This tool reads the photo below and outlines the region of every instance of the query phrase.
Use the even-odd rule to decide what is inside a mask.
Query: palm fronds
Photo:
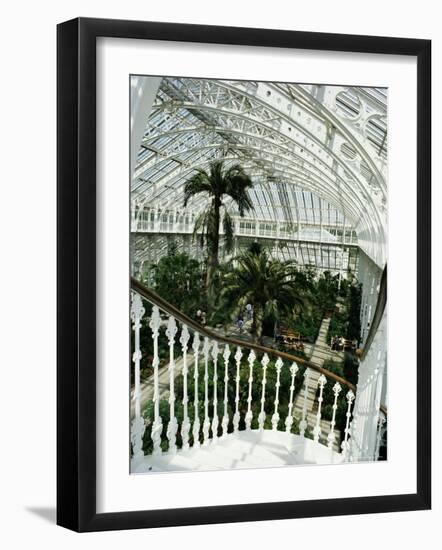
[[[210,201],[209,205],[197,218],[194,228],[194,236],[198,235],[202,246],[206,244],[208,252],[208,264],[207,285],[208,287],[218,265],[219,234],[221,219],[223,224],[226,251],[230,251],[233,247],[234,235],[234,228],[233,221],[224,201],[225,197],[230,197],[238,209],[240,216],[253,209],[253,203],[247,191],[254,185],[251,179],[238,163],[227,167],[222,159],[213,161],[207,171],[200,168],[186,181],[184,188],[184,207],[192,197],[201,193],[206,193]]]
[[[250,252],[236,258],[237,267],[225,275],[221,295],[222,308],[230,304],[239,308],[246,303],[252,303],[254,311],[254,328],[257,339],[260,340],[262,335],[262,321],[265,316],[271,315],[275,320],[279,320],[285,315],[291,315],[301,308],[305,307],[306,300],[300,291],[299,287],[296,283],[296,264],[290,261],[282,262],[270,258],[264,250],[258,253]]]

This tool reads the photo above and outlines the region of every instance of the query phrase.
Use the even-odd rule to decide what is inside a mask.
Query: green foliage
[[[297,331],[308,341],[312,343],[316,341],[322,320],[326,312],[335,308],[338,297],[338,277],[332,276],[328,270],[315,279],[315,271],[310,267],[298,269],[296,273],[296,283],[298,287],[303,289],[304,294],[307,298],[306,303],[308,306],[301,309],[296,316],[286,321],[287,328]]]
[[[202,291],[203,287],[203,272],[198,261],[191,258],[185,253],[178,253],[172,248],[167,255],[161,258],[156,266],[153,267],[155,277],[154,290],[158,294],[187,315],[194,316],[198,308],[205,309],[206,305]]]
[[[215,160],[210,165],[209,171],[198,169],[186,182],[184,188],[184,207],[192,197],[201,193],[207,195],[209,199],[207,208],[200,214],[195,223],[194,230],[194,235],[200,234],[200,245],[207,244],[208,266],[206,283],[209,288],[213,282],[213,277],[218,266],[218,258],[220,223],[223,222],[224,238],[227,250],[231,250],[233,243],[233,222],[224,202],[225,197],[232,199],[238,210],[241,217],[247,212],[254,208],[248,192],[254,183],[238,163],[227,167],[223,160]]]
[[[285,326],[290,329],[299,332],[305,340],[311,343],[315,342],[317,338],[322,319],[322,313],[315,308],[310,311],[301,311],[296,317],[289,319]]]
[[[222,282],[220,307],[224,309],[231,308],[235,309],[242,308],[249,302],[253,307],[253,320],[252,331],[258,342],[262,342],[263,328],[263,322],[266,317],[270,317],[277,323],[282,316],[286,317],[291,315],[298,308],[304,306],[304,301],[295,279],[296,267],[293,262],[286,262],[270,259],[266,252],[262,250],[258,254],[249,252],[236,258],[237,266],[226,273]]]
[[[322,309],[323,312],[334,309],[336,305],[338,293],[338,277],[332,275],[329,271],[325,271],[317,280],[315,291],[316,303],[317,307]]]
[[[354,284],[350,286],[349,299],[349,306],[348,325],[347,338],[352,340],[356,339],[359,343],[361,330],[360,317],[362,286],[359,284]]]
[[[252,243],[248,251],[233,262],[219,266],[212,274],[212,286],[206,287],[203,264],[172,247],[153,269],[153,288],[157,293],[189,316],[194,317],[197,309],[208,310],[207,306],[218,298],[217,306],[208,317],[209,325],[230,324],[235,313],[249,301],[254,307],[254,333],[259,341],[263,334],[273,336],[277,325],[300,332],[302,336],[312,342],[316,340],[322,318],[327,310],[335,310],[330,325],[330,334],[343,334],[348,338],[359,337],[360,328],[359,317],[361,286],[354,282],[343,281],[338,290],[338,278],[326,272],[316,278],[313,268],[299,268],[294,262],[283,262],[271,259],[260,243]],[[144,301],[146,313],[142,320],[140,333],[141,359],[141,381],[152,375],[153,345],[152,334],[148,325],[152,306]],[[265,428],[271,428],[271,419],[274,412],[276,385],[275,361],[270,361],[267,370],[266,390],[264,400]],[[278,429],[283,429],[288,410],[291,377],[287,363],[281,373],[278,413],[280,417]],[[240,429],[244,429],[247,409],[249,366],[245,356],[241,362],[239,402]],[[326,362],[323,367],[353,383],[357,381],[358,362],[355,358],[346,356],[344,363]],[[255,362],[251,405],[253,414],[252,429],[258,428],[258,416],[261,408],[262,366]],[[232,420],[235,410],[236,366],[232,357],[228,366],[229,380],[228,397],[229,433],[233,430]],[[151,425],[153,418],[153,402],[149,400],[143,412],[147,424],[143,445],[145,454],[152,452]],[[220,422],[224,412],[224,362],[220,359],[217,368],[218,415]],[[333,382],[329,379],[324,389],[322,414],[324,419],[331,420],[333,412]],[[175,381],[175,412],[180,428],[183,418],[183,378],[179,375]],[[342,388],[336,413],[336,428],[343,431],[345,427],[347,404],[345,398],[348,389]],[[166,432],[169,419],[169,404],[167,399],[160,399],[160,409],[163,425],[161,449],[168,450]],[[204,417],[204,366],[200,360],[198,388],[198,415],[202,424]],[[160,369],[165,367],[169,360],[169,348],[165,330],[160,330],[159,338]],[[188,377],[188,415],[192,425],[195,419],[194,398],[195,391],[192,367]],[[213,418],[214,365],[211,360],[207,365],[208,375],[209,419]],[[302,387],[304,367],[296,375],[295,396]],[[291,432],[298,433],[298,421],[294,419]],[[181,432],[177,433],[177,446],[182,446]],[[341,311],[336,311],[335,306],[338,301],[344,305]],[[304,352],[289,351],[304,358]],[[190,433],[190,445],[194,441]],[[181,335],[177,332],[176,343]]]
[[[340,295],[341,311],[334,311],[330,324],[328,334],[329,341],[332,336],[342,336],[347,339],[352,340],[356,339],[359,343],[361,330],[360,319],[361,295],[361,285],[356,282],[352,282],[343,280],[341,286]]]
[[[349,382],[357,386],[358,379],[358,375],[359,363],[358,359],[354,356],[350,354],[345,354],[344,363],[344,378]]]
[[[277,376],[275,362],[271,360],[267,367],[264,409],[266,416],[264,426],[266,430],[272,427],[271,421],[275,406],[276,384]],[[285,364],[282,369],[280,375],[279,403],[278,410],[280,416],[277,429],[285,430],[285,420],[288,413],[291,379],[289,367]],[[250,371],[246,353],[240,366],[239,404],[238,408],[240,415],[239,430],[245,429],[245,417],[248,407],[248,384]],[[263,371],[260,363],[256,360],[253,370],[252,399],[251,407],[253,412],[252,429],[259,428],[258,418],[261,408],[262,385]],[[235,412],[236,380],[236,365],[232,357],[228,365],[228,414],[229,418],[228,433],[233,431],[233,416]],[[184,394],[183,389],[183,379],[180,375],[175,381],[175,415],[178,421],[177,446],[182,447],[181,426],[184,415],[184,411],[182,402]],[[151,437],[151,430],[154,417],[154,402],[149,401],[143,411],[143,415],[146,420],[146,429],[143,440],[143,449],[145,454],[151,453],[153,449]],[[218,436],[222,434],[221,421],[224,412],[224,365],[221,361],[217,366],[217,394],[218,400],[217,413],[219,420]],[[200,430],[199,441],[202,442],[202,426],[204,418],[204,374],[205,366],[200,363],[198,370],[198,414],[200,421]],[[194,397],[195,393],[194,372],[191,368],[188,377],[188,414],[191,425],[189,441],[193,446],[192,429],[195,417]],[[160,414],[162,419],[163,427],[161,438],[161,447],[165,452],[168,448],[168,442],[166,432],[170,416],[169,404],[167,399],[160,399]],[[208,364],[208,394],[209,398],[208,413],[211,422],[214,414],[213,398],[214,386],[214,365],[211,360]],[[304,369],[302,366],[296,374],[294,399],[302,387]],[[291,433],[299,433],[299,422],[295,417],[291,429]],[[213,436],[211,429],[208,436]]]
[[[253,241],[248,247],[248,252],[251,254],[259,256],[263,251],[264,249],[263,245],[259,242]]]
[[[206,308],[206,299],[203,290],[203,271],[198,261],[190,258],[187,254],[177,252],[176,247],[171,246],[167,255],[160,259],[157,265],[152,267],[154,274],[153,290],[159,295],[189,316],[194,317],[197,310]],[[140,337],[140,347],[142,355],[141,362],[141,381],[146,380],[152,373],[153,347],[152,333],[149,324],[152,306],[146,299],[143,303],[145,314],[141,322]],[[168,340],[163,329],[159,331],[159,350],[160,366],[168,362]],[[131,329],[131,349],[134,349],[134,333]],[[134,372],[131,368],[131,380],[133,381]],[[143,283],[148,285],[148,280],[144,279]]]
[[[344,336],[347,334],[348,320],[348,315],[346,311],[338,311],[334,313],[330,321],[328,333],[328,341],[330,341],[331,337],[336,336]]]
[[[344,298],[346,298],[348,294],[351,283],[349,279],[346,279],[342,278],[341,281],[340,288],[338,293],[339,297]]]

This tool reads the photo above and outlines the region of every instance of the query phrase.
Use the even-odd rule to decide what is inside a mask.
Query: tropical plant
[[[201,245],[207,244],[208,264],[206,280],[206,286],[209,287],[219,263],[218,257],[219,249],[221,219],[223,224],[225,245],[227,250],[232,250],[234,238],[234,225],[231,215],[224,201],[226,197],[231,198],[236,206],[241,217],[247,212],[253,209],[253,205],[247,190],[253,186],[252,181],[239,164],[227,166],[223,160],[215,160],[210,165],[209,171],[197,169],[195,174],[184,184],[184,207],[192,197],[203,192],[209,197],[209,203],[207,207],[196,219],[194,229],[194,235],[199,234]]]
[[[315,294],[316,296],[316,301],[319,307],[321,307],[324,312],[331,309],[334,309],[337,301],[338,293],[338,277],[332,275],[330,271],[324,271],[320,276],[317,281]]]
[[[350,340],[356,340],[359,344],[360,338],[361,326],[360,319],[361,297],[361,285],[356,282],[345,281],[346,294],[345,295],[340,291],[341,310],[334,312],[329,326],[328,335],[328,339],[336,335],[345,337]],[[342,291],[343,285],[340,286]]]
[[[221,292],[221,307],[226,307],[226,303],[240,308],[249,302],[253,307],[253,313],[252,332],[257,342],[262,343],[263,327],[263,319],[268,316],[272,316],[276,324],[283,315],[289,315],[306,304],[295,282],[296,267],[293,262],[282,262],[278,260],[270,259],[264,250],[257,254],[248,252],[242,256],[235,258],[237,266],[225,275]]]
[[[253,241],[248,247],[248,252],[251,254],[256,255],[260,255],[261,253],[264,249],[263,244],[257,241]]]
[[[350,286],[349,301],[349,317],[347,337],[352,340],[355,339],[359,342],[360,341],[361,327],[360,317],[362,289],[361,285],[356,283]]]
[[[154,282],[153,287],[155,292],[179,309],[188,315],[193,317],[197,309],[205,307],[203,295],[201,291],[203,286],[203,272],[198,261],[189,257],[186,253],[180,253],[173,247],[166,256],[163,256],[153,268],[154,274]]]

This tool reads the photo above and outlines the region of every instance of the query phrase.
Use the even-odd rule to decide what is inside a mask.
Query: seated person
[[[342,351],[344,350],[345,340],[342,336],[339,338],[338,351]]]

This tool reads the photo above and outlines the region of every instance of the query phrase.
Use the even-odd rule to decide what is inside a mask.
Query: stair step
[[[205,447],[195,448],[185,451],[179,449],[176,454],[165,453],[157,457],[146,456],[139,460],[132,460],[131,471],[135,473],[153,473],[163,471],[190,471],[219,470],[245,468],[257,468],[301,464],[323,464],[338,463],[342,461],[342,455],[336,453],[329,449],[323,444],[317,443],[299,436],[271,430],[246,430],[230,434],[211,443]]]

